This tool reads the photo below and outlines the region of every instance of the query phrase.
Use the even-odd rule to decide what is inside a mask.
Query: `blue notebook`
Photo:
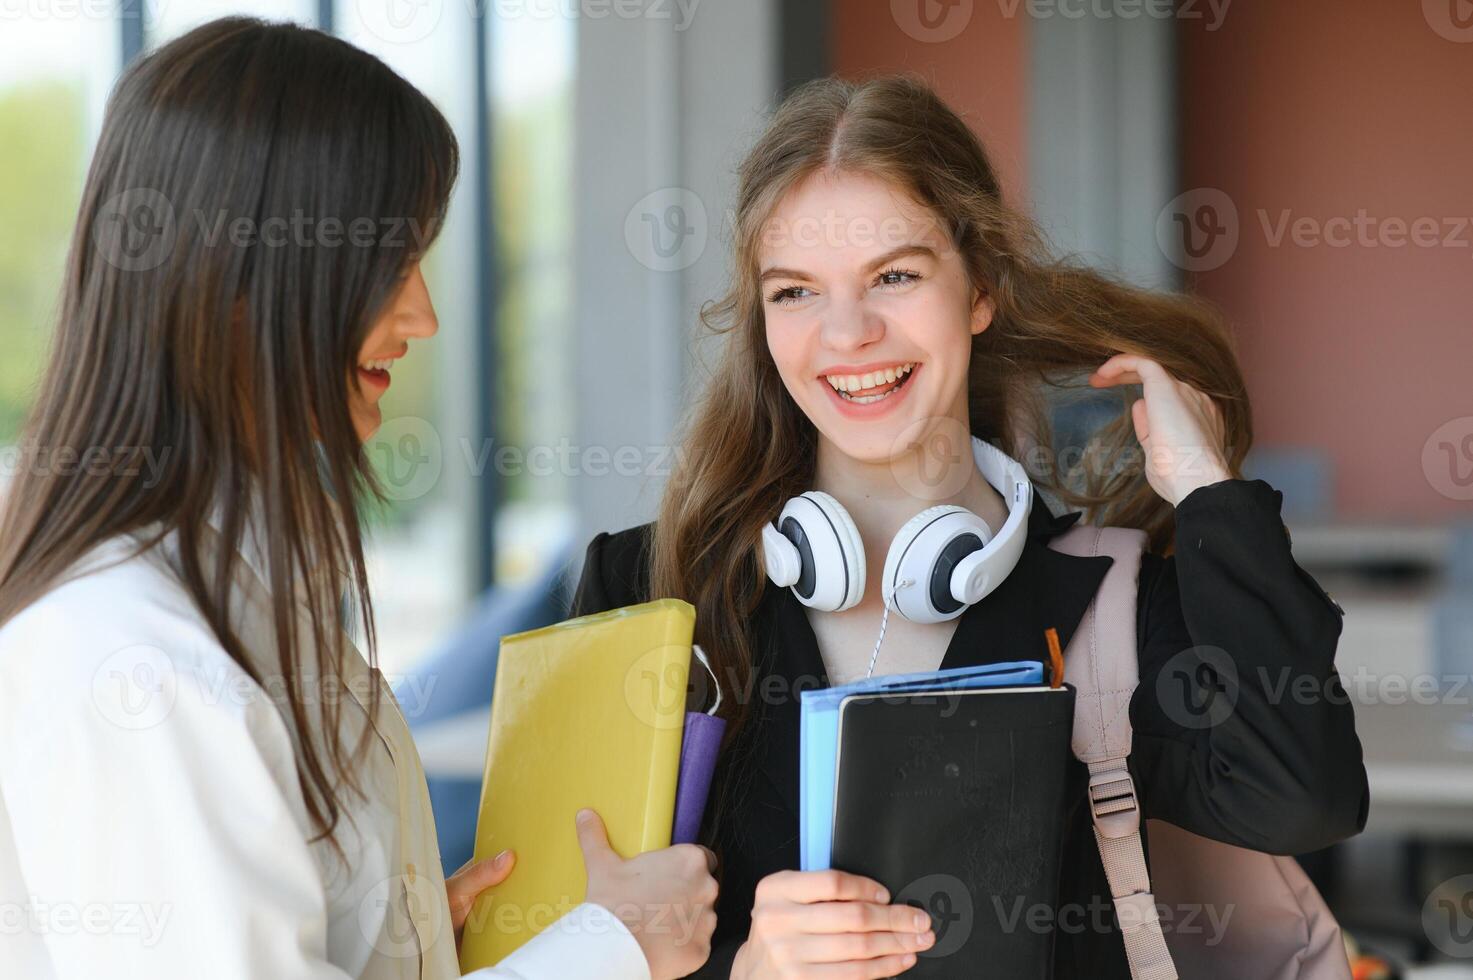
[[[923,691],[945,692],[1043,684],[1044,666],[1036,661],[1002,663],[930,672],[880,676],[836,687],[801,692],[800,783],[800,867],[804,871],[830,868],[836,791],[840,709],[846,699],[858,695],[879,695]]]

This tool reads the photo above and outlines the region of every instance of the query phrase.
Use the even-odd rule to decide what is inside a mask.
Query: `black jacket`
[[[1129,707],[1135,736],[1129,762],[1145,817],[1163,819],[1202,836],[1274,854],[1299,854],[1318,849],[1363,830],[1370,798],[1354,718],[1332,663],[1341,625],[1341,610],[1294,561],[1280,513],[1281,495],[1265,483],[1232,480],[1197,489],[1176,510],[1176,549],[1172,558],[1145,555],[1140,574],[1138,621],[1140,683]],[[696,977],[727,977],[734,954],[747,935],[756,883],[771,872],[797,868],[799,691],[827,685],[823,663],[804,609],[788,589],[766,588],[752,624],[758,672],[752,720],[719,765],[704,837],[720,856],[718,918],[711,959]],[[1036,497],[1022,559],[1004,583],[961,616],[942,667],[1047,658],[1043,631],[1053,626],[1066,646],[1112,559],[1060,555],[1045,543],[1078,521],[1077,513],[1057,517]],[[1129,973],[1086,803],[1087,769],[1071,757],[1070,811],[1062,854],[1061,907],[1056,936],[1055,977],[1128,978]],[[573,608],[580,615],[648,600],[647,549],[651,524],[592,540]],[[1174,655],[1193,647],[1217,647],[1229,661],[1217,675],[1168,667],[1180,677],[1162,676]],[[1194,722],[1208,695],[1197,683],[1231,692],[1231,711],[1209,726]]]

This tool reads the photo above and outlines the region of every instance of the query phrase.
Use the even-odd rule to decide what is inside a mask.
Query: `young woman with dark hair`
[[[0,519],[0,902],[11,910],[0,943],[6,976],[40,978],[436,978],[458,977],[457,935],[474,897],[513,871],[509,852],[443,879],[423,775],[404,721],[375,665],[372,609],[363,557],[363,503],[376,489],[360,446],[377,427],[393,363],[438,330],[420,262],[444,219],[458,164],[455,137],[433,104],[380,61],[335,38],[296,27],[231,18],[202,26],[130,67],[113,93],[83,195],[51,355]],[[704,961],[713,924],[710,854],[692,844],[622,860],[609,847],[598,817],[585,812],[576,829],[589,866],[586,900],[485,976],[529,978],[682,976]],[[353,620],[366,626],[367,661],[348,637]]]

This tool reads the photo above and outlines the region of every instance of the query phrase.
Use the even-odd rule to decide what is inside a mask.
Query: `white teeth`
[[[891,384],[906,377],[914,368],[914,363],[907,363],[897,367],[885,369],[863,375],[825,375],[824,379],[847,400],[860,404],[867,404],[875,402],[898,390],[898,386],[879,394],[860,396],[850,394],[883,384]]]
[[[394,360],[390,358],[385,358],[376,360],[364,361],[360,366],[368,370],[385,371],[389,370]]]

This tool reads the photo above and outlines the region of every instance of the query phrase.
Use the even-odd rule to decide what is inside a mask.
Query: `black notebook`
[[[832,867],[873,878],[890,890],[893,900],[921,907],[931,914],[937,941],[905,976],[958,978],[991,977],[1025,980],[1050,976],[1074,701],[1073,687],[996,688],[936,693],[857,695],[844,700],[840,710]]]

